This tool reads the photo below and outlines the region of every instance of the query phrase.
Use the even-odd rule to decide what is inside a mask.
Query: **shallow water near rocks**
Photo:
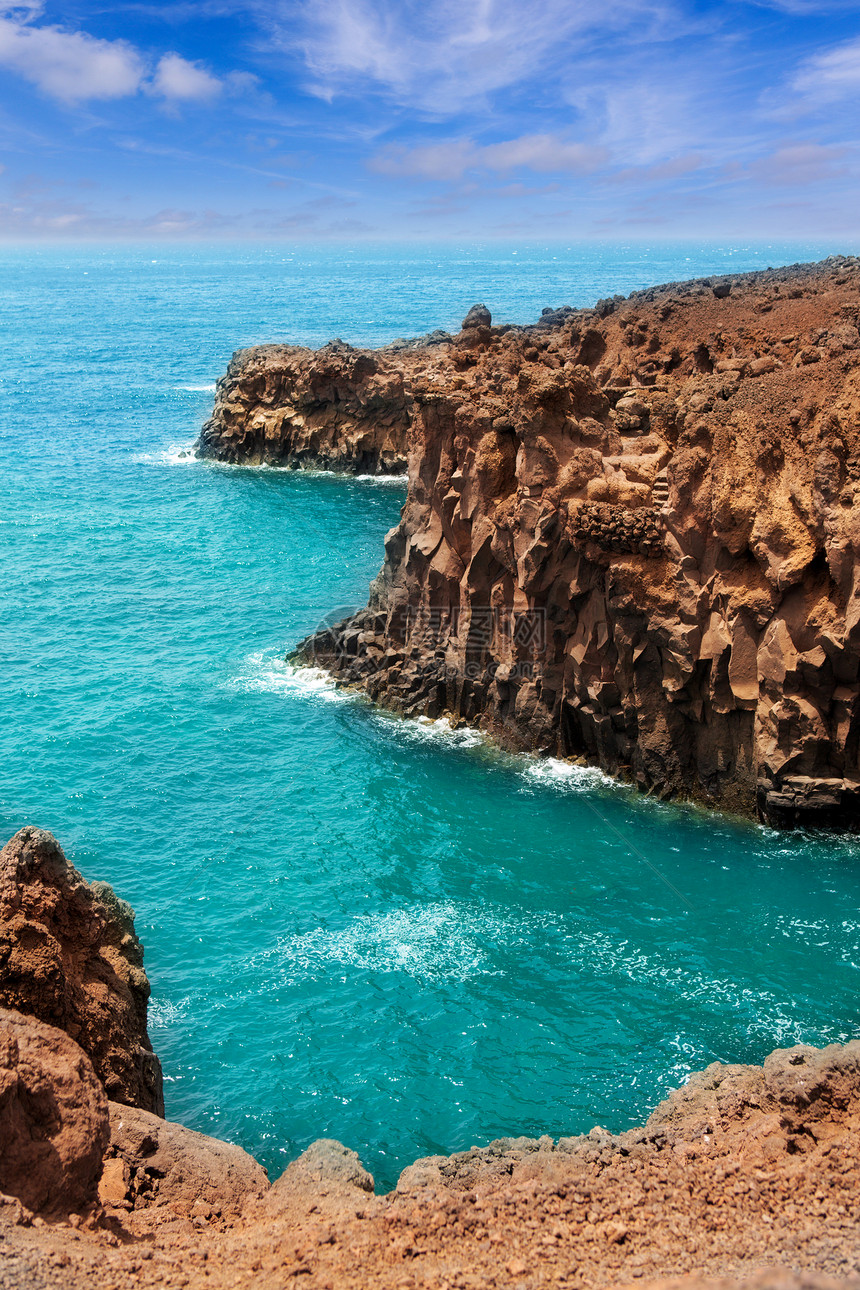
[[[135,907],[153,990],[150,1032],[165,1069],[168,1116],[244,1145],[275,1174],[314,1137],[335,1136],[356,1149],[384,1187],[417,1155],[465,1148],[504,1134],[562,1134],[632,1125],[689,1072],[713,1061],[759,1061],[773,1046],[844,1039],[859,1034],[860,850],[857,840],[782,836],[727,817],[650,802],[590,770],[499,753],[472,732],[394,718],[283,661],[286,650],[334,609],[362,604],[404,497],[403,483],[207,466],[183,455],[212,406],[214,384],[234,348],[264,340],[377,342],[455,324],[478,298],[501,320],[532,321],[544,305],[579,304],[660,281],[820,257],[838,247],[510,248],[238,249],[234,247],[0,250],[4,363],[0,373],[1,539],[4,590],[0,802],[4,838],[26,822],[52,829],[86,877],[108,879]]]

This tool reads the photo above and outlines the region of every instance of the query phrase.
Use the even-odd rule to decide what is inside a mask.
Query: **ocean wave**
[[[375,721],[383,725],[387,733],[394,733],[408,740],[434,742],[462,748],[472,748],[483,745],[489,747],[489,742],[480,730],[470,727],[455,727],[449,718],[443,717],[434,719],[423,715],[405,718],[382,710],[376,710],[373,715]]]
[[[351,477],[357,481],[371,484],[397,486],[405,487],[408,483],[408,474],[396,475],[395,474],[387,475],[359,474]]]
[[[216,388],[215,383],[207,383],[203,384],[191,384],[175,386],[172,388],[185,392],[206,392],[208,393],[215,392]]]
[[[522,776],[528,781],[543,786],[571,792],[588,792],[599,787],[620,788],[619,782],[597,767],[577,765],[557,758],[540,758],[528,757],[528,763],[521,769]]]

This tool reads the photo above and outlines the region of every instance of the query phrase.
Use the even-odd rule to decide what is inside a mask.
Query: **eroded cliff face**
[[[330,469],[351,473],[398,474],[406,471],[408,445],[414,410],[407,374],[419,367],[441,342],[437,336],[421,344],[402,343],[373,353],[355,350],[338,340],[316,352],[296,347],[270,345],[237,352],[219,384],[213,416],[203,429],[195,449],[198,456],[234,464]]]
[[[860,334],[860,260],[840,259],[724,280],[674,284],[599,303],[593,310],[547,312],[533,328],[492,327],[479,310],[451,343],[384,359],[398,418],[410,399],[409,493],[400,524],[387,536],[385,564],[366,611],[302,644],[301,654],[405,714],[450,715],[483,727],[517,747],[585,759],[662,795],[684,794],[758,815],[773,824],[860,828]]]

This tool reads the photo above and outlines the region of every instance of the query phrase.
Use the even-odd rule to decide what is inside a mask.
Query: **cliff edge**
[[[147,1007],[151,988],[143,966],[143,948],[134,930],[134,910],[105,883],[88,884],[66,857],[53,835],[30,825],[20,830],[0,852],[0,1006],[34,1018],[71,1036],[88,1057],[109,1098],[163,1116],[164,1110],[162,1071],[147,1034]]]
[[[336,360],[348,388],[330,402],[319,387],[313,422],[305,421],[303,451],[335,467],[354,440],[337,438],[345,408],[361,408],[365,427],[391,421],[408,443],[409,489],[400,524],[386,537],[385,562],[366,611],[302,643],[298,654],[402,713],[446,716],[482,727],[514,747],[586,760],[662,796],[689,796],[779,825],[860,829],[860,260],[836,257],[818,264],[663,286],[599,302],[592,310],[548,310],[534,327],[494,327],[484,306],[473,308],[456,338],[366,354],[290,351],[290,392]],[[254,441],[254,460],[290,459],[296,441],[277,419],[296,399],[282,388],[282,350],[238,356],[229,381],[246,391],[241,423],[217,444],[211,428],[228,420],[224,393],[200,445],[235,460],[238,442]]]
[[[0,1287],[75,1290],[138,1290],[142,1287],[281,1290],[298,1284],[309,1290],[413,1290],[420,1285],[462,1290],[629,1285],[817,1290],[860,1285],[860,1167],[856,1148],[860,1114],[860,1042],[776,1050],[759,1066],[713,1064],[670,1095],[642,1126],[615,1135],[599,1127],[577,1137],[506,1138],[456,1154],[422,1159],[403,1170],[396,1191],[382,1197],[354,1151],[328,1139],[316,1141],[270,1186],[264,1170],[238,1146],[214,1140],[138,1108],[107,1101],[97,1065],[84,1051],[85,1029],[66,1011],[64,1028],[0,1007]],[[92,998],[104,998],[98,954],[113,951],[115,937],[98,908],[74,888],[81,882],[50,835],[28,828],[2,854],[20,857],[4,867],[4,935],[11,920],[17,941],[41,953],[59,889],[69,894],[62,936],[79,952],[44,958],[57,996],[78,992],[83,964],[91,964]],[[116,1028],[113,1045],[137,1060],[138,1040],[129,1028]],[[8,963],[0,960],[0,986],[9,985]],[[15,920],[22,907],[31,915],[26,928]]]

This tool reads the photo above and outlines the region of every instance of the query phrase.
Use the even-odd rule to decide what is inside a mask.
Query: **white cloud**
[[[138,51],[124,41],[103,40],[82,32],[71,32],[55,26],[33,27],[13,16],[0,18],[0,64],[29,81],[45,94],[68,103],[92,99],[113,99],[136,93],[145,73]],[[34,16],[37,11],[31,5],[22,17]],[[19,7],[4,12],[17,15]]]
[[[817,53],[803,64],[790,82],[790,86],[793,91],[811,102],[832,102],[847,96],[860,94],[860,37],[827,50]]]
[[[171,52],[161,57],[152,76],[138,50],[125,41],[100,39],[82,31],[70,31],[58,26],[34,26],[33,21],[41,16],[43,6],[35,0],[28,4],[5,4],[0,0],[0,64],[34,84],[42,93],[68,104],[130,96],[143,89],[173,102],[210,100],[220,93],[225,84],[198,64]],[[253,77],[236,74],[227,78],[229,88],[237,93],[250,88],[256,83]]]
[[[171,100],[209,100],[221,93],[222,83],[200,66],[183,58],[175,53],[169,53],[160,58],[152,84],[153,91]]]
[[[378,153],[370,162],[370,168],[378,173],[397,176],[408,175],[430,180],[453,181],[461,178],[467,171],[482,170],[504,173],[525,168],[538,173],[585,172],[594,170],[605,158],[604,151],[576,142],[569,142],[550,134],[534,134],[481,146],[468,139],[457,139],[411,148],[393,145]]]
[[[314,80],[314,90],[328,100],[342,92],[367,91],[369,82],[390,99],[440,119],[452,115],[489,94],[538,76],[547,68],[567,65],[575,73],[573,40],[595,31],[608,38],[622,26],[626,35],[663,32],[671,21],[674,0],[606,0],[598,7],[588,0],[470,0],[305,0],[297,10],[291,8],[289,25],[263,0],[254,7],[276,46],[301,49]]]

